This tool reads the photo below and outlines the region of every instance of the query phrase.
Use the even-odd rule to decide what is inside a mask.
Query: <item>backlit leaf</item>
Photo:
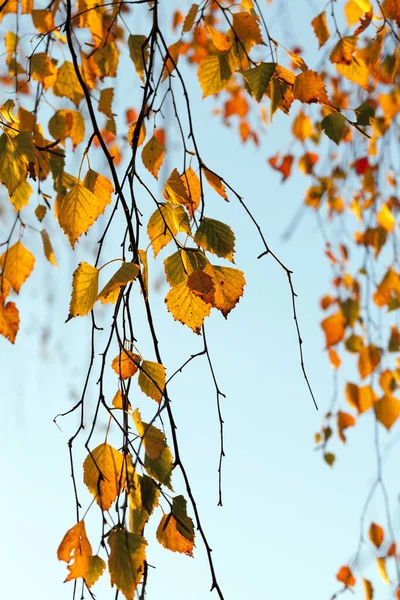
[[[91,588],[102,575],[106,567],[106,563],[101,557],[97,555],[90,556],[89,566],[84,577],[87,587]]]
[[[133,600],[135,595],[135,591],[142,579],[144,570],[144,563],[146,556],[145,552],[147,542],[142,535],[131,533],[124,529],[118,527],[113,529],[108,537],[108,543],[110,547],[110,553],[108,563],[111,581],[111,586],[115,585],[119,591],[121,591],[127,600]]]
[[[142,439],[146,454],[153,460],[159,459],[162,455],[163,452],[167,447],[166,441],[164,433],[154,426],[141,421],[140,411],[137,408],[133,413],[133,419],[139,435]]]
[[[247,70],[245,70],[240,72],[249,85],[251,93],[259,103],[265,93],[270,80],[275,71],[276,63],[262,63],[255,67]]]
[[[142,156],[143,164],[157,180],[159,171],[164,159],[164,147],[158,139],[154,135],[144,147],[142,152]]]
[[[164,366],[158,363],[144,360],[141,365],[141,369],[139,374],[138,381],[141,390],[148,396],[157,402],[161,402],[165,385],[166,375]]]
[[[15,339],[18,332],[20,319],[18,310],[14,302],[9,302],[6,304],[0,303],[0,334],[9,340],[13,344],[15,343]],[[0,280],[0,296],[2,295],[1,292],[1,277]]]
[[[337,144],[342,140],[345,134],[347,128],[345,118],[341,115],[336,113],[332,113],[324,118],[321,123],[321,126],[326,135],[333,141]]]
[[[327,347],[334,345],[340,342],[343,338],[345,334],[345,318],[340,310],[338,312],[323,320],[321,324],[325,334]]]
[[[235,34],[243,44],[252,46],[254,44],[263,44],[263,40],[258,22],[252,14],[245,12],[233,14],[232,28]]]
[[[345,390],[345,395],[347,402],[361,414],[365,412],[371,408],[375,403],[377,399],[376,395],[372,388],[369,386],[358,387],[356,384],[351,383],[347,383]]]
[[[386,565],[386,559],[383,557],[377,557],[377,563],[378,571],[383,582],[386,584],[390,585],[392,583],[391,582],[388,576]]]
[[[208,56],[201,61],[198,70],[198,77],[203,93],[203,98],[219,92],[226,86],[231,76],[231,68],[230,68],[227,56],[220,54]]]
[[[1,255],[0,260],[0,266],[4,276],[11,285],[15,292],[19,292],[22,285],[30,275],[34,267],[35,261],[35,256],[19,241],[18,241]]]
[[[353,54],[356,48],[357,44],[357,38],[354,36],[349,36],[345,37],[342,37],[337,43],[332,50],[329,57],[331,62],[339,64],[350,65],[353,59]]]
[[[125,462],[123,454],[107,443],[103,443],[96,447],[86,458],[83,464],[84,482],[102,510],[108,510],[121,492],[125,485]]]
[[[372,600],[374,595],[374,592],[373,587],[370,581],[366,579],[363,579],[363,584],[365,595],[365,600]]]
[[[296,76],[293,91],[294,98],[305,103],[321,103],[330,105],[330,102],[327,93],[325,84],[321,76],[317,73],[311,70],[307,70]]]
[[[98,283],[99,269],[85,262],[81,262],[78,266],[73,275],[72,288],[72,294],[70,304],[69,315],[68,320],[76,316],[83,316],[89,313],[92,309],[97,299],[98,291]]]
[[[336,70],[342,75],[346,78],[362,87],[367,90],[368,88],[369,70],[366,64],[363,59],[359,57],[353,56],[352,60],[350,64],[335,64]]]
[[[359,355],[358,366],[359,373],[361,378],[364,379],[374,371],[378,365],[380,361],[381,355],[380,351],[377,347],[373,345],[369,345],[360,349]]]
[[[379,525],[375,523],[371,523],[369,530],[369,537],[372,543],[378,548],[382,545],[384,538],[384,533],[383,528]]]
[[[53,93],[57,96],[69,98],[77,107],[84,96],[82,88],[77,77],[73,63],[68,61],[65,61],[58,70],[56,80],[53,86]]]
[[[324,11],[318,15],[310,22],[313,27],[314,31],[319,43],[320,49],[324,45],[329,38],[330,34],[326,18],[326,12]]]
[[[351,569],[347,566],[342,566],[339,570],[336,576],[337,579],[345,585],[351,587],[355,585],[356,581],[355,577],[353,575]]]
[[[210,37],[212,42],[218,51],[225,52],[229,50],[232,44],[232,41],[229,36],[217,30],[211,25],[207,24],[206,26],[206,30]]]
[[[20,211],[23,208],[29,203],[29,199],[33,191],[31,186],[27,181],[23,181],[16,189],[13,194],[10,198],[10,202],[11,202],[16,212]]]
[[[116,290],[120,291],[120,288],[130,282],[135,280],[139,272],[139,268],[137,264],[125,262],[121,266],[114,275],[108,282],[101,291],[98,296],[98,299],[101,299],[102,303],[114,301],[114,296],[112,299],[111,297]]]
[[[188,32],[191,30],[194,24],[197,14],[199,6],[200,5],[194,4],[193,3],[184,21],[182,31],[183,33]]]
[[[113,118],[112,105],[114,93],[114,88],[107,88],[102,90],[100,94],[100,98],[98,108],[98,110],[110,118]]]
[[[377,420],[389,431],[395,422],[396,422],[400,415],[400,401],[391,394],[385,394],[381,399],[376,402],[374,407]]]
[[[195,243],[202,247],[204,249],[220,257],[225,258],[233,262],[235,238],[234,234],[231,228],[226,224],[216,220],[204,217],[201,222],[195,234],[194,239]]]
[[[65,581],[68,581],[82,577],[85,577],[88,571],[92,554],[92,549],[86,533],[84,521],[80,521],[67,532],[58,548],[57,555],[58,559],[70,563],[68,566],[69,573]]]
[[[337,418],[337,423],[340,440],[341,439],[344,443],[346,440],[344,433],[343,434],[344,429],[355,426],[356,421],[355,419],[351,414],[340,411],[338,411]]]
[[[43,245],[45,255],[48,261],[55,266],[57,266],[57,264],[53,249],[49,235],[46,229],[42,229],[41,234]]]
[[[128,39],[128,45],[131,59],[135,66],[136,71],[140,78],[144,81],[144,76],[145,64],[147,63],[149,56],[149,49],[148,44],[145,43],[147,39],[145,35],[130,35]]]
[[[220,177],[215,174],[204,167],[203,166],[203,171],[206,178],[211,187],[224,199],[226,200],[228,199],[225,186],[222,181]]]
[[[104,211],[106,206],[111,200],[110,196],[106,193],[96,193],[96,195],[89,189],[84,184],[78,183],[67,193],[62,202],[58,215],[58,220],[60,225],[68,237],[72,247],[74,247],[77,240],[82,234],[87,232],[90,227]]]
[[[200,269],[204,269],[207,263],[207,260],[202,252],[195,249],[190,250],[188,249],[181,249],[165,259],[164,264],[165,273],[169,284],[173,287],[187,280],[187,277],[195,270]]]
[[[138,371],[141,361],[141,357],[136,354],[124,349],[121,353],[114,358],[112,362],[112,367],[113,369],[121,379],[126,379],[132,377]]]
[[[192,291],[188,286],[187,281],[184,281],[171,289],[166,296],[165,300],[168,310],[174,318],[192,329],[195,333],[199,333],[205,317],[210,315],[211,305],[205,302]]]
[[[150,218],[147,227],[147,232],[152,244],[154,254],[156,257],[160,250],[168,244],[178,232],[183,232],[190,235],[190,225],[188,217],[183,207],[169,203],[165,204],[159,204],[157,209]]]
[[[314,132],[314,128],[312,122],[308,116],[302,111],[301,111],[293,121],[292,130],[293,135],[298,139],[302,141],[311,137]]]
[[[214,284],[214,289],[206,296],[204,296],[204,300],[211,303],[214,307],[221,311],[225,318],[236,305],[242,296],[246,282],[242,271],[228,267],[223,267],[212,265],[209,262],[203,271],[211,277]]]
[[[150,476],[154,478],[162,484],[167,486],[173,492],[171,481],[173,466],[173,458],[169,447],[166,447],[159,458],[153,460],[146,452],[144,463],[145,468]]]
[[[192,520],[186,515],[186,502],[182,495],[173,499],[172,513],[163,516],[156,532],[156,537],[160,544],[171,551],[186,554],[192,557],[194,545],[194,529]],[[177,498],[179,507],[180,505],[179,499],[183,500],[183,510],[176,510]]]
[[[15,143],[11,137],[4,132],[0,137],[0,180],[6,187],[10,195],[12,195],[26,178],[27,171],[25,162],[17,152]]]
[[[61,140],[61,144],[65,142],[66,138],[70,138],[74,148],[83,141],[85,133],[85,125],[83,117],[79,111],[62,109],[57,111],[51,118],[48,125],[49,131],[52,136],[55,140]]]

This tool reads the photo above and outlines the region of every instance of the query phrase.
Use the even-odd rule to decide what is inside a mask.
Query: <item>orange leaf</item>
[[[278,164],[279,158],[279,152],[273,157],[271,157],[268,161],[270,165],[273,169],[282,173],[282,182],[286,180],[290,176],[292,165],[294,159],[293,155],[287,155],[283,156],[280,164]]]
[[[339,356],[334,349],[330,348],[329,348],[328,352],[329,358],[334,369],[335,368],[336,369],[340,367],[341,363],[341,360]]]
[[[358,368],[359,372],[361,378],[364,379],[374,371],[380,362],[381,354],[380,350],[374,345],[369,345],[369,346],[361,348],[359,352]]]
[[[371,523],[369,530],[369,537],[372,543],[378,548],[382,545],[384,538],[384,532],[383,528],[379,525],[375,523]]]
[[[355,585],[356,581],[356,580],[348,566],[342,566],[339,570],[336,576],[336,578],[347,586],[351,587]]]
[[[305,103],[320,103],[328,105],[331,104],[327,94],[325,84],[321,76],[317,73],[311,70],[307,70],[296,76],[294,84],[293,93],[295,99]]]
[[[120,354],[113,359],[112,364],[112,368],[122,379],[126,379],[132,377],[138,370],[141,360],[140,356],[131,352],[127,350],[123,350]]]
[[[326,342],[327,348],[338,343],[342,340],[345,334],[345,324],[346,320],[343,314],[339,310],[338,312],[322,321],[321,326],[325,333],[326,338]]]
[[[0,334],[7,338],[13,345],[19,328],[19,313],[17,308],[14,302],[8,302],[6,305],[0,304]]]
[[[35,262],[35,256],[19,241],[4,252],[0,258],[0,266],[2,269],[4,275],[11,285],[17,294],[23,284],[30,275],[33,269]]]
[[[345,443],[346,439],[343,433],[344,429],[354,426],[356,422],[355,418],[351,415],[351,414],[340,411],[338,411],[337,418],[337,423],[339,435],[340,439]]]
[[[370,409],[375,403],[377,399],[376,395],[370,386],[359,387],[355,384],[351,383],[347,383],[345,390],[345,396],[348,403],[357,410],[360,415]]]
[[[92,549],[86,534],[84,521],[79,521],[76,525],[69,530],[64,537],[58,549],[57,553],[58,559],[72,564],[68,566],[69,573],[65,581],[69,581],[76,578],[84,577],[89,568],[90,560],[92,553]]]
[[[313,27],[314,31],[319,43],[320,49],[326,42],[329,39],[330,35],[329,29],[327,23],[326,16],[326,12],[324,11],[318,15],[310,22]]]
[[[388,431],[397,420],[400,415],[400,401],[392,395],[384,395],[381,399],[376,402],[375,407],[375,413],[377,420],[385,426]]]

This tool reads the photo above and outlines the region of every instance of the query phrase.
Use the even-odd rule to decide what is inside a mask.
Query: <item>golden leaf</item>
[[[372,600],[373,598],[374,592],[373,587],[370,581],[366,579],[363,579],[363,584],[365,595],[365,600]]]
[[[377,560],[376,558],[377,562],[378,571],[383,582],[386,584],[390,585],[392,583],[391,582],[388,576],[386,566],[386,559],[383,557],[378,557]]]
[[[111,197],[106,193],[96,193],[96,195],[89,189],[79,182],[67,193],[62,202],[58,215],[58,220],[60,225],[68,237],[72,247],[74,247],[77,240],[82,234],[87,232],[90,227],[104,211],[107,204],[111,201]]]
[[[375,414],[378,421],[384,425],[387,430],[390,430],[394,423],[396,422],[400,415],[400,401],[391,394],[385,394],[382,398],[375,403]]]
[[[159,204],[157,209],[150,218],[147,227],[147,232],[153,247],[154,255],[156,257],[160,250],[168,244],[179,231],[191,235],[189,219],[183,207],[179,205],[174,205],[170,203],[165,204]]]
[[[83,316],[87,314],[92,310],[97,298],[98,292],[98,283],[99,269],[96,268],[85,262],[81,262],[73,273],[72,290],[72,294],[70,304],[68,320],[76,316]]]
[[[135,280],[139,272],[139,268],[137,264],[125,262],[121,266],[101,291],[98,296],[102,303],[111,302],[109,301],[116,302],[115,294],[112,293],[118,290],[118,295],[121,287],[126,285],[126,284]]]
[[[360,349],[359,354],[358,367],[359,373],[361,378],[364,379],[374,371],[378,365],[380,361],[381,355],[380,351],[377,347],[373,345],[369,345]]]
[[[9,340],[13,344],[15,343],[15,339],[18,332],[20,319],[18,310],[14,302],[9,302],[6,304],[0,303],[0,334]],[[2,281],[0,277],[0,286]],[[2,295],[1,292],[1,286],[0,289],[0,295]]]
[[[347,21],[348,26],[351,26],[357,23],[362,16],[371,10],[372,6],[369,0],[348,0],[345,6],[345,13]]]
[[[90,30],[96,45],[100,43],[103,39],[103,17],[100,11],[101,9],[98,0],[78,0],[79,27],[84,28],[89,28]]]
[[[381,209],[377,215],[377,221],[381,227],[383,227],[386,231],[390,232],[394,230],[396,222],[396,220],[387,204],[385,202],[381,208]]]
[[[1,255],[0,260],[0,264],[4,277],[8,280],[15,292],[18,292],[23,284],[30,275],[34,267],[35,261],[35,256],[19,241],[18,241]]]
[[[353,58],[353,54],[356,48],[357,44],[357,38],[354,36],[349,36],[347,37],[342,37],[337,43],[334,47],[330,54],[330,62],[335,63],[349,65],[351,64]]]
[[[111,581],[111,586],[115,585],[124,595],[127,600],[133,600],[135,595],[135,591],[143,576],[144,568],[146,541],[141,535],[129,532],[119,527],[112,530],[108,538],[108,542],[111,550],[109,557],[108,563]]]
[[[226,86],[231,77],[232,72],[226,55],[222,54],[208,55],[200,62],[198,70],[198,79],[202,89],[204,98],[219,92]]]
[[[163,392],[165,387],[166,377],[165,369],[163,365],[155,362],[144,360],[141,365],[141,368],[138,379],[138,383],[141,389],[145,394],[159,403],[163,396]]]
[[[292,128],[292,132],[295,137],[301,141],[310,138],[314,133],[314,128],[312,123],[309,117],[302,111],[296,116],[293,122]]]
[[[43,245],[45,255],[48,261],[55,266],[57,266],[57,264],[53,249],[49,235],[46,229],[42,229],[41,234]]]
[[[33,191],[29,183],[25,180],[17,187],[10,199],[15,211],[18,212],[29,203],[29,199]]]
[[[189,32],[192,28],[194,24],[197,14],[199,6],[200,5],[194,4],[193,4],[190,9],[185,19],[183,24],[182,33]]]
[[[400,275],[390,267],[383,278],[381,282],[378,286],[376,291],[373,295],[373,299],[376,305],[381,307],[389,304],[393,297],[398,298],[400,294]]]
[[[354,426],[356,422],[355,418],[351,415],[351,414],[340,411],[338,411],[337,418],[337,425],[340,439],[345,443],[346,439],[343,433],[344,429]]]
[[[164,450],[167,446],[164,433],[154,426],[141,421],[140,411],[137,408],[133,413],[133,419],[139,435],[142,439],[146,454],[152,459],[155,460],[160,458]]]
[[[327,95],[325,84],[321,76],[317,73],[311,70],[307,70],[297,75],[294,83],[293,94],[295,99],[305,103],[320,103],[330,105],[330,101]]]
[[[194,534],[192,540],[190,540],[182,534],[179,528],[179,524],[176,518],[171,514],[163,515],[163,516],[157,529],[156,534],[157,539],[162,546],[174,552],[182,553],[191,556],[193,555],[194,539]],[[186,520],[191,524],[190,518],[186,516]]]
[[[221,311],[225,318],[236,305],[242,296],[246,282],[242,271],[228,267],[223,267],[212,265],[209,262],[203,271],[211,277],[214,284],[214,288],[208,295],[204,296],[204,300],[211,303],[211,305]]]
[[[241,13],[236,13],[233,15],[232,26],[232,30],[242,43],[250,47],[255,44],[264,44],[258,23],[254,16],[246,12]]]
[[[211,305],[205,302],[192,291],[188,286],[187,281],[184,281],[171,289],[166,296],[165,300],[168,310],[174,318],[192,329],[195,333],[199,333],[205,317],[210,315]]]
[[[58,70],[56,80],[53,86],[53,93],[57,96],[69,98],[77,107],[84,96],[81,86],[77,77],[73,63],[68,61],[65,61]]]
[[[14,141],[8,134],[4,133],[0,137],[0,180],[6,187],[10,195],[12,195],[26,178],[27,171],[26,164],[18,152]]]
[[[186,205],[189,201],[187,190],[183,182],[182,178],[176,168],[175,168],[170,175],[165,185],[163,193],[164,198],[174,204],[181,204]]]
[[[224,199],[226,200],[228,199],[225,187],[220,177],[214,173],[203,167],[203,171],[206,178],[211,187]]]
[[[229,50],[232,44],[232,40],[225,34],[217,30],[211,25],[207,24],[205,28],[210,37],[212,42],[218,51],[224,52]]]
[[[107,88],[102,90],[100,94],[100,98],[98,108],[98,110],[110,118],[113,118],[112,107],[113,98],[114,94],[114,88]]]
[[[84,521],[80,521],[67,532],[57,550],[57,556],[59,560],[69,563],[68,567],[69,573],[65,581],[68,581],[82,577],[84,578],[89,568],[92,549],[86,533]]]
[[[351,587],[355,585],[356,581],[356,580],[352,573],[351,569],[347,566],[342,566],[339,570],[336,576],[336,578],[347,586]]]
[[[345,396],[348,403],[357,410],[359,414],[361,414],[369,410],[376,403],[377,397],[371,386],[358,387],[356,384],[351,383],[347,383],[345,390]]]
[[[191,217],[193,216],[199,205],[201,200],[201,188],[200,181],[196,173],[191,166],[181,175],[181,179],[184,185],[188,199],[187,203],[184,203]]]
[[[128,45],[131,59],[135,66],[136,71],[140,78],[144,81],[145,64],[147,63],[149,56],[149,49],[146,36],[142,35],[130,35],[128,39]]]
[[[66,109],[62,109],[57,111],[51,118],[48,125],[49,131],[52,137],[56,140],[60,140],[63,145],[66,138],[70,138],[74,148],[83,141],[85,133],[85,123],[82,114],[78,111]]]
[[[181,41],[179,40],[173,44],[168,47],[168,54],[165,61],[162,80],[164,81],[175,69],[178,62],[180,51]]]
[[[340,310],[338,312],[325,319],[321,322],[321,327],[323,328],[326,338],[326,342],[327,348],[338,343],[344,338],[345,332],[345,326],[346,320],[344,316]]]
[[[362,87],[367,90],[368,89],[369,71],[368,67],[363,59],[359,57],[353,56],[352,60],[350,64],[335,64],[336,70],[342,75],[346,78],[354,82]]]
[[[319,43],[319,48],[321,48],[326,42],[329,39],[330,35],[329,29],[327,23],[326,16],[326,12],[324,11],[316,16],[311,22],[312,28],[313,26],[314,31]]]
[[[50,10],[42,9],[37,10],[32,10],[31,13],[33,23],[37,30],[41,33],[48,33],[50,30],[55,28],[54,15]]]
[[[121,379],[126,379],[132,377],[138,370],[139,366],[141,362],[141,357],[136,354],[124,349],[121,353],[114,358],[111,365],[113,369]]]
[[[164,151],[164,147],[161,143],[154,135],[144,147],[142,153],[142,157],[143,163],[147,170],[157,179],[160,168],[163,162],[165,153]]]
[[[125,485],[125,460],[123,454],[107,443],[103,443],[96,447],[86,458],[83,464],[84,482],[102,510],[108,510],[121,492]]]

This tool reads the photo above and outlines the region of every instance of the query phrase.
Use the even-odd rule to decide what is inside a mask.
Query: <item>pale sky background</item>
[[[320,409],[316,412],[302,375],[286,275],[271,258],[255,259],[264,250],[253,227],[232,195],[228,204],[210,190],[206,214],[231,224],[237,236],[236,266],[246,273],[245,295],[226,321],[215,312],[206,322],[209,347],[220,387],[227,396],[223,403],[226,455],[223,465],[223,508],[217,507],[217,470],[219,454],[219,436],[215,392],[204,357],[196,360],[170,386],[182,453],[213,555],[217,576],[226,599],[328,600],[340,587],[334,576],[340,566],[350,561],[359,540],[359,514],[375,473],[372,415],[365,415],[348,436],[346,447],[336,440],[331,447],[338,457],[332,470],[323,462],[321,454],[314,451],[314,438],[333,395],[333,375],[325,353],[318,298],[329,291],[330,273],[316,219],[309,209],[289,243],[281,236],[303,200],[307,179],[297,174],[283,185],[265,161],[278,150],[290,148],[289,119],[279,112],[261,140],[261,147],[240,144],[235,129],[224,128],[211,114],[216,103],[212,98],[202,102],[195,71],[190,71],[190,91],[199,146],[204,159],[242,194],[257,218],[272,249],[292,271],[307,371]],[[68,314],[71,275],[80,260],[94,260],[88,250],[102,231],[100,221],[74,254],[53,219],[49,227],[60,269],[56,269],[42,259],[39,239],[26,235],[26,245],[39,256],[34,271],[17,300],[22,321],[15,347],[0,338],[2,424],[0,432],[1,511],[2,525],[0,597],[37,600],[71,600],[72,584],[62,584],[67,572],[65,563],[59,563],[55,553],[64,534],[75,523],[75,506],[69,470],[67,443],[77,424],[75,415],[53,424],[54,415],[71,408],[82,388],[89,359],[90,317],[64,322]],[[218,596],[209,594],[211,582],[202,541],[197,537],[194,559],[168,552],[155,541],[155,530],[162,515],[158,508],[147,529],[149,563],[157,568],[150,570],[147,597],[151,600],[201,600]],[[288,46],[306,46],[308,64],[313,69],[321,59],[309,23],[324,7],[324,2],[299,2],[291,2],[292,32],[288,12],[277,20],[273,9],[264,9],[272,34]],[[166,283],[159,289],[151,288],[151,302],[155,315],[161,349],[169,375],[203,342],[167,314],[163,299],[168,289]],[[391,598],[390,588],[379,583],[372,551],[361,554],[362,573],[376,584],[376,599]],[[96,553],[101,521],[100,509],[93,505],[88,518],[88,536]],[[116,85],[116,96],[125,97],[139,82],[130,66],[131,80],[125,76]],[[144,321],[138,324],[139,349],[152,360],[151,347]],[[99,600],[113,598],[107,573],[92,590]],[[145,418],[154,412],[154,404],[139,393],[133,399]],[[367,518],[385,525],[379,499],[371,503]],[[82,482],[77,444],[77,476],[84,508],[92,501]],[[109,368],[106,386],[110,401],[117,388],[117,377]],[[97,398],[96,376],[92,377],[87,403],[93,407]],[[150,264],[152,281],[161,279],[162,260]],[[385,464],[389,474],[396,471],[393,453]],[[173,475],[176,494],[184,491],[178,474]],[[347,375],[353,371],[349,368],[339,376],[339,396]],[[101,310],[105,326],[110,323],[111,310]],[[39,341],[47,328],[51,332],[45,344]],[[361,584],[352,598],[364,598]],[[382,429],[383,446],[390,439]],[[399,511],[394,525],[399,529]],[[175,167],[171,157],[167,168]]]

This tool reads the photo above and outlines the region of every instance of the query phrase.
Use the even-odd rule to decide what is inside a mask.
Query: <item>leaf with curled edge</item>
[[[98,292],[98,283],[99,269],[85,262],[81,262],[73,273],[72,290],[69,312],[68,321],[74,317],[79,316],[83,316],[87,314],[92,310],[97,298]]]
[[[102,510],[108,510],[124,488],[126,475],[125,462],[124,455],[106,442],[96,447],[86,458],[83,464],[84,482]]]
[[[80,520],[75,526],[68,530],[60,544],[57,551],[57,556],[59,560],[69,563],[68,567],[69,573],[65,581],[68,581],[82,577],[84,578],[88,571],[92,554],[92,549],[86,533],[84,521]]]
[[[214,288],[202,298],[205,302],[209,302],[212,306],[216,308],[227,318],[228,314],[236,305],[243,295],[246,282],[243,272],[237,269],[212,265],[209,262],[203,271],[210,276],[214,284]]]
[[[115,302],[118,296],[120,289],[128,283],[135,280],[139,272],[139,268],[136,263],[128,262],[124,262],[104,287],[98,295],[96,299],[100,299],[102,303]]]

